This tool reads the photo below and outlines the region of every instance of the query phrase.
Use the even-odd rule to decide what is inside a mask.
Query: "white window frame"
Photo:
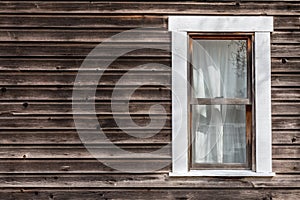
[[[168,175],[173,176],[266,176],[273,176],[276,174],[272,172],[272,141],[271,118],[271,65],[270,34],[273,30],[273,17],[259,16],[169,16],[169,31],[172,31],[172,172]],[[234,33],[254,33],[254,57],[253,59],[255,71],[255,103],[255,147],[255,163],[256,169],[252,170],[190,170],[188,165],[189,161],[188,150],[189,138],[188,99],[188,32],[211,33],[223,32]]]

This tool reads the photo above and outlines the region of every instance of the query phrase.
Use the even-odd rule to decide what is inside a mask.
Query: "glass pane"
[[[193,74],[192,81],[193,93],[195,98],[247,98],[247,40],[199,40],[193,39],[192,60],[191,62],[193,67],[192,74]]]
[[[246,163],[246,111],[244,105],[192,105],[192,119],[193,125],[192,129],[193,143],[193,163],[206,163],[210,164],[225,163]]]

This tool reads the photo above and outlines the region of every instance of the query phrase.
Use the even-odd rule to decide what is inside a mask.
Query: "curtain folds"
[[[192,97],[197,98],[247,98],[247,63],[246,40],[193,40],[192,63],[193,68],[192,73]],[[193,159],[195,163],[246,163],[246,116],[245,105],[192,105],[192,113],[193,151]]]

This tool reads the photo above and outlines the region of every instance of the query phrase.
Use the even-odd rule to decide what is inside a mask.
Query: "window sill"
[[[192,170],[186,173],[176,173],[170,172],[169,175],[171,177],[215,177],[271,177],[275,176],[275,173],[273,172],[262,172],[260,173],[249,170]]]

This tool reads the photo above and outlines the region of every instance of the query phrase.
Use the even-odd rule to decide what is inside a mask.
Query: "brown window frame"
[[[188,54],[190,63],[188,73],[189,82],[192,83],[192,50],[193,52],[192,39],[228,40],[247,40],[247,98],[192,98],[191,86],[188,90],[188,97],[189,107],[188,111],[189,121],[189,161],[189,169],[201,169],[255,169],[255,157],[254,159],[255,151],[255,132],[254,134],[255,127],[254,120],[255,113],[254,106],[254,76],[253,57],[254,35],[251,33],[217,33],[188,33],[189,39],[189,43]],[[192,105],[245,105],[246,109],[246,163],[222,163],[218,164],[200,163],[193,163],[193,142],[191,141],[192,135]]]

